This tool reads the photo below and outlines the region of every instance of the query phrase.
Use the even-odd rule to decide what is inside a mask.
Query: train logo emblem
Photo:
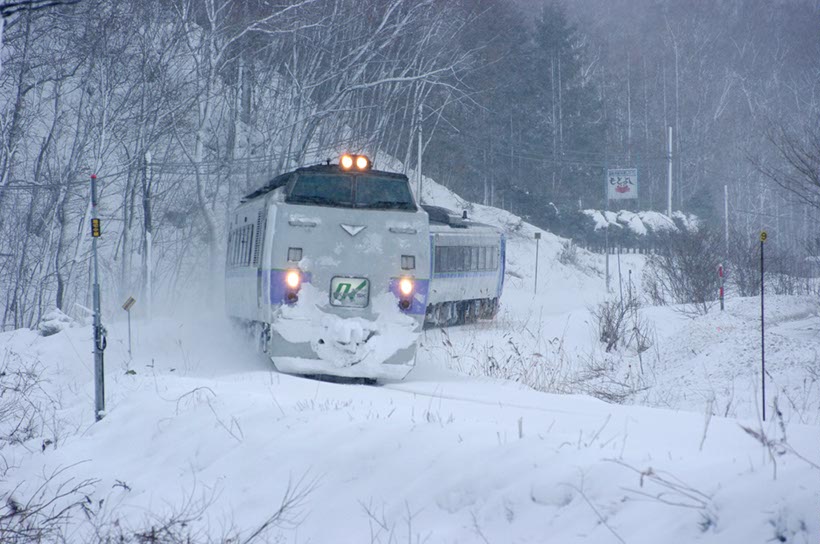
[[[359,233],[366,228],[366,226],[360,225],[353,225],[341,224],[342,229],[346,231],[350,236],[355,236]]]
[[[367,285],[367,280],[360,282],[359,287],[353,288],[351,283],[343,282],[338,283],[337,287],[333,295],[336,300],[344,300],[347,296],[351,301],[355,300],[357,294]]]
[[[367,306],[369,301],[369,281],[367,278],[355,277],[336,277],[331,279],[330,292],[330,303],[335,306],[359,307],[362,308]]]

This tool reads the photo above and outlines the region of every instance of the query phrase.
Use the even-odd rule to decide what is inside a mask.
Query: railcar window
[[[353,177],[344,175],[312,174],[308,175],[299,175],[287,199],[291,203],[315,204],[320,205],[349,207],[353,205]]]
[[[237,261],[237,257],[239,244],[239,231],[233,233],[233,244],[231,254],[231,266],[235,266]]]
[[[254,226],[249,224],[247,235],[247,243],[245,249],[245,253],[243,256],[243,266],[250,266],[252,258],[253,246],[253,242]]]
[[[449,272],[455,270],[456,258],[455,247],[445,247],[444,250],[444,271]]]
[[[254,225],[246,225],[233,231],[229,234],[229,238],[227,256],[227,263],[228,267],[250,266],[252,262],[254,231]]]
[[[238,266],[242,266],[244,263],[244,256],[247,252],[248,245],[248,236],[247,227],[243,227],[240,232],[241,233],[240,244],[240,251],[239,258],[237,264]]]
[[[387,178],[367,176],[357,176],[355,191],[356,206],[360,208],[412,210],[416,209],[407,181],[403,179]]]
[[[498,246],[436,246],[435,251],[435,258],[434,271],[439,273],[496,270],[498,269],[499,250]]]
[[[245,247],[246,243],[246,230],[243,226],[239,233],[239,244],[237,258],[235,265],[239,266],[241,264],[243,251]]]
[[[257,215],[256,234],[256,239],[253,245],[253,265],[259,265],[261,246],[261,242],[264,236],[265,219],[263,210],[259,210]]]

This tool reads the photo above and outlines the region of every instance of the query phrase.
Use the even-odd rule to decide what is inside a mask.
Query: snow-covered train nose
[[[319,338],[311,343],[313,349],[320,358],[331,362],[340,367],[349,366],[363,360],[373,349],[368,343],[377,333],[371,323],[363,320],[341,319],[333,315],[326,315],[323,320]]]

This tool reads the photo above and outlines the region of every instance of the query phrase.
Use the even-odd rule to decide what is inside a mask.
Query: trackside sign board
[[[607,196],[609,200],[638,199],[638,180],[637,169],[631,168],[625,169],[607,169]]]

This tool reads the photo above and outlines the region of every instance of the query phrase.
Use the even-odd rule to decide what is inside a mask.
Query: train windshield
[[[353,178],[348,176],[312,174],[299,176],[290,193],[287,200],[291,203],[308,204],[331,206],[353,207]]]
[[[357,207],[364,208],[379,209],[416,210],[406,179],[386,178],[372,176],[358,176],[357,180],[355,198]]]
[[[298,177],[286,201],[295,204],[308,204],[324,206],[351,207],[367,209],[417,210],[406,179],[365,175],[303,174]]]

